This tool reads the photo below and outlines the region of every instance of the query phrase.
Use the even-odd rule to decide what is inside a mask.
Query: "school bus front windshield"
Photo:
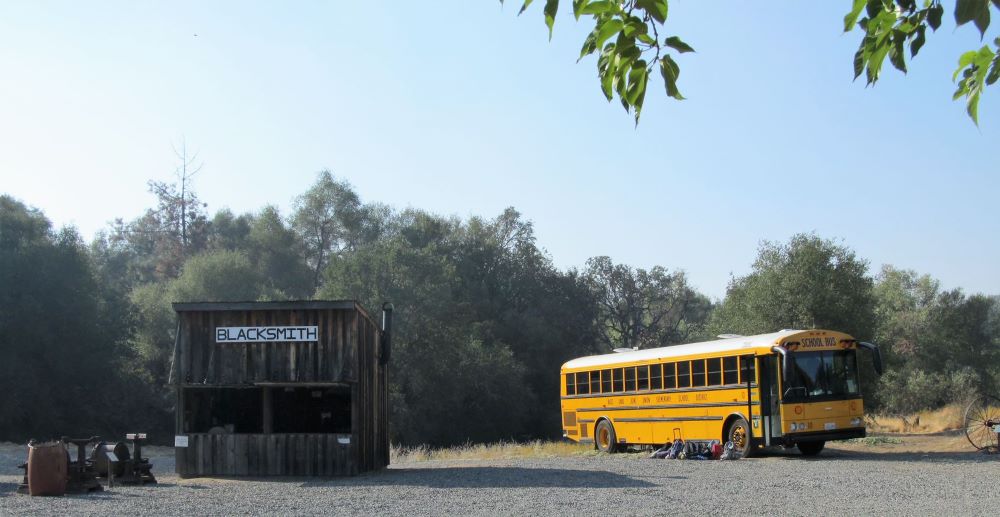
[[[786,401],[797,400],[807,401],[815,399],[827,400],[848,397],[856,397],[859,393],[859,384],[855,350],[838,350],[829,351],[793,352],[789,358],[789,369],[786,373],[786,388],[784,397]]]

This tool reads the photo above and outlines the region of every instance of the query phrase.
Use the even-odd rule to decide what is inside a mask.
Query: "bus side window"
[[[589,375],[590,375],[590,394],[599,394],[601,391],[601,384],[600,371],[591,371]]]
[[[566,395],[575,395],[576,392],[575,387],[575,374],[571,373],[566,374]]]
[[[662,381],[662,364],[655,364],[650,366],[650,390],[659,390],[663,388]]]
[[[640,391],[644,391],[649,389],[649,368],[646,364],[641,366],[637,367],[637,389]]]
[[[625,370],[625,391],[635,391],[636,387],[636,367],[626,367]]]
[[[664,363],[664,389],[673,389],[677,387],[676,380],[676,367],[675,363]]]
[[[690,371],[690,363],[687,361],[677,362],[677,388],[687,388],[691,386]]]
[[[610,369],[601,370],[602,393],[613,393],[612,384],[612,374]]]
[[[754,355],[740,356],[741,376],[740,383],[756,382],[755,375]]]
[[[624,391],[623,370],[622,368],[617,368],[613,370],[614,377],[613,380],[613,392],[620,392]]]
[[[578,395],[584,395],[589,394],[589,372],[580,372],[576,374],[577,386],[577,391],[576,389]]]
[[[692,387],[698,387],[705,386],[706,379],[705,374],[705,360],[693,360],[691,363],[691,369]]]
[[[708,374],[708,386],[717,386],[722,384],[722,358],[711,358],[707,360]]]
[[[738,384],[738,378],[737,357],[733,356],[723,358],[723,384],[729,385],[732,384]]]

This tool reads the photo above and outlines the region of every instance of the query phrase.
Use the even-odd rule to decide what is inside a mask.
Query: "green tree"
[[[0,436],[9,440],[57,437],[67,433],[98,434],[112,430],[120,422],[116,394],[129,380],[127,338],[131,328],[125,319],[111,311],[120,310],[125,303],[114,299],[115,292],[103,289],[85,247],[73,228],[54,232],[42,213],[5,195],[0,197],[0,356]]]
[[[596,323],[600,340],[608,350],[619,348],[646,348],[686,342],[693,338],[704,337],[703,329],[711,309],[711,301],[688,286],[684,272],[669,273],[665,268],[658,266],[648,270],[613,263],[609,257],[603,256],[589,259],[584,274],[585,281],[598,307]]]
[[[1000,342],[997,338],[999,305],[997,299],[981,295],[967,296],[959,290],[942,291],[939,282],[929,276],[884,265],[875,287],[877,325],[876,338],[882,349],[887,366],[887,374],[881,379],[872,399],[876,406],[887,412],[904,413],[933,408],[952,402],[960,402],[980,392],[991,393],[997,388]]]
[[[576,19],[586,16],[593,20],[594,27],[583,43],[579,59],[598,53],[597,70],[601,88],[608,102],[617,97],[627,112],[633,112],[638,124],[650,75],[658,68],[668,97],[684,100],[677,87],[680,69],[670,53],[693,52],[693,48],[664,29],[669,11],[669,0],[572,0],[572,9]],[[912,59],[926,42],[927,28],[936,31],[941,25],[945,9],[942,0],[853,0],[851,9],[844,19],[844,30],[849,33],[857,25],[865,34],[854,57],[855,78],[866,72],[868,85],[877,82],[886,57],[895,68],[905,73],[907,48]],[[989,45],[961,54],[953,79],[959,85],[952,99],[966,98],[968,115],[978,125],[978,103],[985,86],[994,84],[1000,77],[1000,37],[993,40],[993,49]],[[954,0],[954,17],[957,27],[972,22],[984,38],[989,25],[991,7],[1000,11],[1000,0]],[[546,0],[542,12],[551,38],[556,15],[560,5],[559,0]],[[519,12],[523,13],[534,0],[524,0]]]
[[[235,215],[229,208],[218,211],[211,220],[208,227],[208,249],[217,250],[240,250],[246,248],[254,218],[248,214]]]
[[[785,328],[825,328],[846,332],[860,339],[869,340],[873,338],[875,329],[873,281],[867,274],[867,262],[859,258],[847,247],[814,235],[801,234],[793,236],[786,245],[769,242],[763,242],[750,274],[731,280],[726,298],[713,315],[711,325],[714,333],[758,334]]]
[[[196,194],[189,189],[178,191],[177,185],[150,181],[150,191],[157,196],[157,207],[149,209],[140,217],[128,223],[119,219],[115,221],[110,235],[102,237],[108,242],[103,246],[129,255],[130,276],[140,283],[177,278],[186,258],[207,249],[209,222],[203,210],[205,205],[199,201]]]
[[[335,180],[330,171],[325,170],[320,173],[316,183],[295,201],[295,212],[292,219],[292,227],[305,244],[306,259],[313,272],[313,289],[320,287],[321,273],[331,256],[353,247],[360,222],[361,208],[360,200],[348,182]]]
[[[493,220],[472,218],[466,222],[410,209],[381,221],[382,237],[331,259],[319,296],[325,298],[357,298],[370,308],[387,299],[396,302],[395,339],[391,380],[394,439],[407,443],[455,444],[470,440],[486,441],[530,437],[552,437],[559,431],[558,368],[566,360],[595,351],[592,332],[593,312],[586,288],[577,276],[558,272],[536,246],[530,223],[522,220],[516,211],[509,209]],[[454,414],[463,414],[463,421],[473,423],[460,428],[451,424]]]
[[[257,276],[264,284],[264,290],[271,299],[306,299],[314,293],[313,275],[304,258],[304,244],[288,225],[274,206],[267,206],[253,217],[248,237],[247,257],[256,270]]]

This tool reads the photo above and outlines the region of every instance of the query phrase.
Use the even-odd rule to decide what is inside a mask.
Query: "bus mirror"
[[[883,367],[881,355],[880,350],[878,346],[874,344],[866,342],[858,342],[858,346],[868,349],[872,352],[873,361],[873,365],[876,372],[881,376],[883,372]]]

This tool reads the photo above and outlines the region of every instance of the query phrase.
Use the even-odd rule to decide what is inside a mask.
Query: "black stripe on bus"
[[[721,420],[724,418],[720,416],[705,416],[703,417],[695,416],[689,417],[663,417],[659,418],[655,417],[651,418],[621,418],[615,419],[615,422],[667,422],[690,421],[708,421]]]
[[[689,408],[723,407],[740,406],[747,406],[747,402],[719,402],[717,403],[676,404],[660,405],[624,406],[599,407],[585,408],[577,408],[576,412],[589,412],[612,411],[630,410],[651,409],[666,409]],[[759,401],[753,401],[751,405],[760,405]]]
[[[746,384],[728,384],[730,385],[703,387],[679,388],[674,388],[646,391],[637,391],[615,392],[581,395],[574,395],[562,396],[561,399],[572,399],[602,397],[610,397],[636,395],[674,393],[679,393],[701,391],[710,391],[740,389],[746,389]],[[752,383],[750,388],[756,388],[758,384]]]

